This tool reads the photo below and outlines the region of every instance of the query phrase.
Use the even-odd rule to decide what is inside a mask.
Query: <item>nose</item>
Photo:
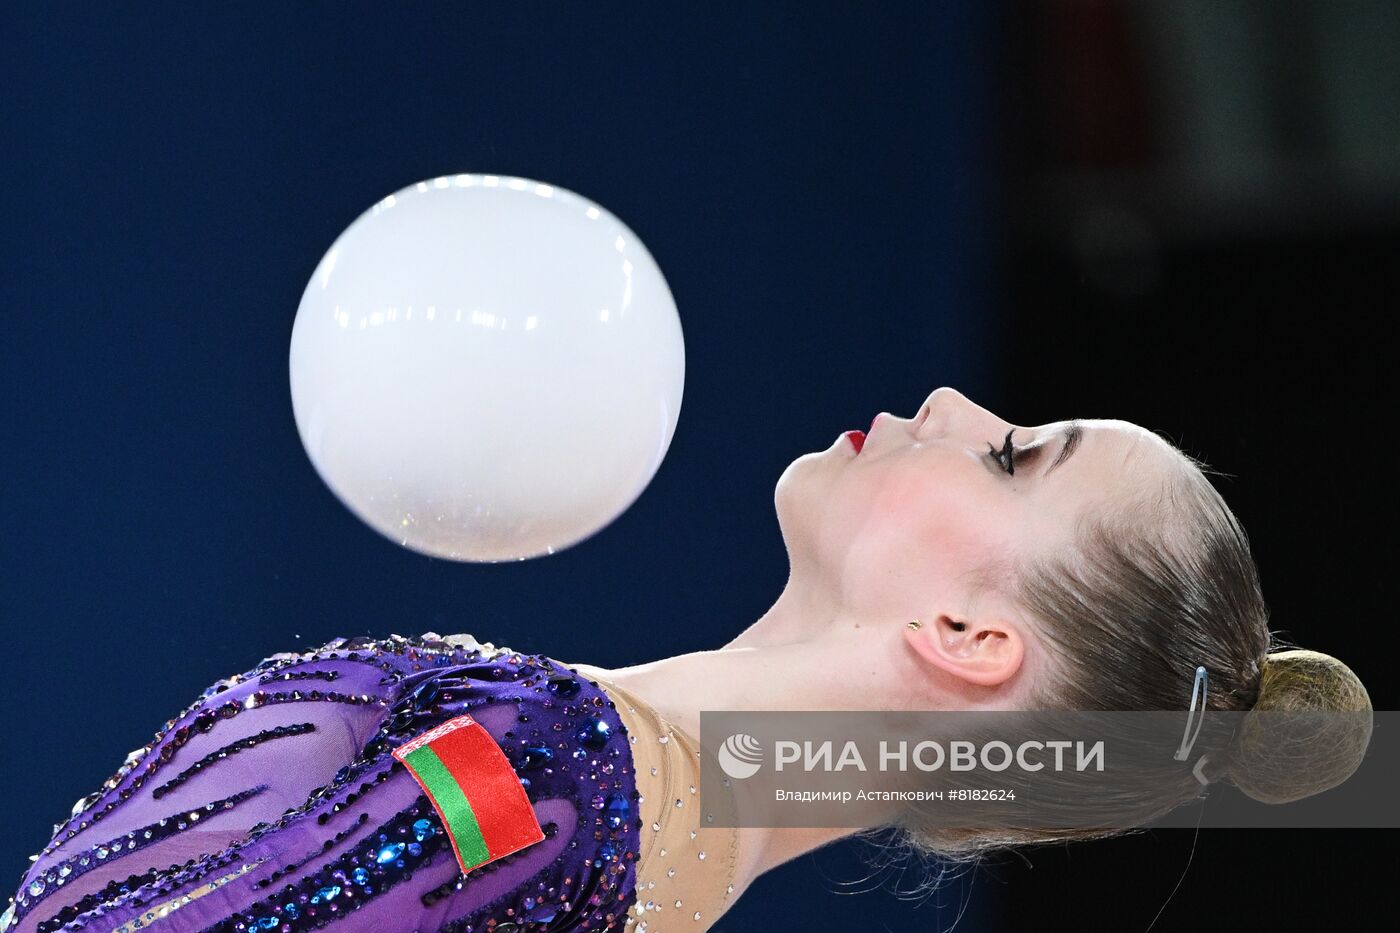
[[[986,432],[1003,432],[1013,426],[986,409],[978,405],[954,388],[944,386],[935,390],[927,399],[915,419],[914,427],[919,433],[934,436],[955,436],[975,431]]]

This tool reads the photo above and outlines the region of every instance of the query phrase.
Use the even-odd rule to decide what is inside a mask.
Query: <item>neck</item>
[[[835,615],[809,617],[805,628],[791,624],[797,601],[786,594],[772,610],[738,637],[720,649],[694,652],[613,670],[574,665],[584,671],[624,687],[643,699],[675,727],[699,740],[701,710],[758,711],[854,710],[899,708],[910,702],[910,697],[895,692],[900,684],[918,683],[925,675],[894,630]],[[736,886],[740,891],[757,876],[793,858],[856,832],[855,828],[744,828],[740,830],[741,862]]]
[[[695,738],[700,735],[700,715],[703,710],[758,711],[853,710],[887,708],[879,699],[889,694],[890,667],[872,662],[868,649],[860,654],[824,640],[786,644],[740,646],[731,644],[718,649],[699,651],[603,672],[606,679],[630,689],[654,707],[669,722]]]

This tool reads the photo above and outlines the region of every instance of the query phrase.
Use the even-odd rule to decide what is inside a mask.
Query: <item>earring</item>
[[[922,628],[923,624],[920,620],[915,619],[906,624],[912,630],[917,631]]]

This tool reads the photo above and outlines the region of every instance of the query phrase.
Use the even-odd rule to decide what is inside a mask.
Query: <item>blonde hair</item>
[[[1244,718],[1230,755],[1226,773],[1230,781],[1252,798],[1269,804],[1286,803],[1330,789],[1348,779],[1359,765],[1369,743],[1372,727],[1371,717],[1335,717],[1317,720],[1317,728],[1300,732],[1294,719],[1284,729],[1272,718],[1254,714],[1270,712],[1372,712],[1372,704],[1366,688],[1352,670],[1333,656],[1315,651],[1298,649],[1269,653],[1262,664],[1260,695],[1250,714]]]

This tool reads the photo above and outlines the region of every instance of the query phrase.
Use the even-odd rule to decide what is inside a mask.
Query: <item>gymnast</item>
[[[705,931],[766,871],[847,835],[894,830],[915,850],[958,860],[999,848],[1103,835],[1090,829],[947,828],[920,823],[917,809],[894,812],[884,827],[811,829],[722,828],[706,818],[699,788],[701,710],[1186,710],[1196,682],[1203,711],[1370,711],[1370,697],[1352,670],[1331,656],[1276,643],[1246,535],[1196,460],[1150,430],[1119,420],[1073,420],[1028,427],[1012,425],[946,386],[932,393],[911,419],[879,414],[868,435],[854,431],[790,463],[777,482],[774,501],[791,573],[772,607],[725,646],[616,670],[517,652],[464,634],[339,638],[313,651],[274,654],[250,670],[214,683],[72,810],[25,872],[0,926],[2,933],[336,931],[516,933],[569,930]],[[1370,736],[1368,723],[1323,745],[1278,747],[1246,727],[1224,744],[1202,743],[1131,804],[1146,822],[1196,798],[1203,784],[1227,780],[1258,801],[1291,802],[1339,784],[1358,767]]]

